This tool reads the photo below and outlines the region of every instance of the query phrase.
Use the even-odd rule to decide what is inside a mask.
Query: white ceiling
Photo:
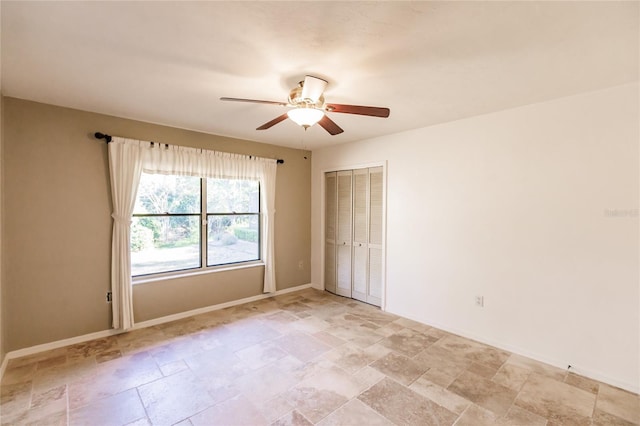
[[[1,1],[2,29],[1,76],[4,95],[216,134],[286,146],[312,149],[440,123],[638,80],[639,24],[639,2],[188,2],[15,2]],[[288,119],[265,132],[254,129],[286,111],[284,107],[218,101],[221,96],[286,101],[289,90],[308,73],[328,79],[327,102],[390,107],[392,115],[387,119],[333,113],[329,116],[346,131],[333,137],[316,125],[306,132]]]

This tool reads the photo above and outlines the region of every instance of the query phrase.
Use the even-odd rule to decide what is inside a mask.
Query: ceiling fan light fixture
[[[324,111],[319,109],[306,107],[299,107],[289,110],[287,113],[288,117],[297,124],[305,128],[312,126],[322,119],[324,115]]]

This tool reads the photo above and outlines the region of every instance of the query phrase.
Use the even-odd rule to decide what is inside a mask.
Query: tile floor
[[[393,315],[355,301],[310,289],[63,348],[10,361],[2,383],[0,411],[1,424],[117,425],[342,425],[640,425],[640,399],[637,395]]]

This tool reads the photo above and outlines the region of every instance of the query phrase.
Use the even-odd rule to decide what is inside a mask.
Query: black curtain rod
[[[99,132],[94,133],[94,135],[95,139],[103,139],[107,142],[105,143],[110,143],[112,140],[112,136],[110,135]],[[277,159],[277,164],[284,164],[284,159]]]

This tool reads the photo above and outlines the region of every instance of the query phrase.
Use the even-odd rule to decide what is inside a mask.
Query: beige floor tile
[[[516,354],[512,354],[507,361],[507,364],[513,365],[527,369],[540,375],[548,377],[559,381],[563,381],[566,375],[566,371],[556,367],[531,359]]]
[[[96,401],[86,406],[70,411],[69,422],[72,425],[103,426],[114,425],[124,425],[146,417],[145,411],[136,390],[131,388],[130,390]]]
[[[410,385],[409,388],[441,406],[456,414],[461,414],[471,403],[470,401],[454,393],[449,391],[442,387],[431,382],[423,376],[422,376]]]
[[[20,406],[15,405],[6,410],[4,404],[0,408],[0,418],[3,424],[21,425],[24,424],[43,424],[51,422],[57,424],[62,421],[66,424],[67,402],[67,397],[66,384],[61,386],[41,392],[31,394],[31,400],[22,400],[23,394],[20,395],[21,402]]]
[[[274,398],[260,402],[253,403],[268,422],[274,422],[285,415],[293,410],[294,406],[288,400],[285,395],[279,395]]]
[[[448,349],[443,348],[435,344],[416,355],[413,360],[429,370],[434,368],[449,376],[456,377],[459,375],[469,367],[470,363],[464,356]]]
[[[0,390],[0,414],[6,416],[16,415],[16,414],[21,413],[30,407],[32,383],[30,382],[23,382],[12,384],[3,384]]]
[[[346,343],[346,341],[339,338],[330,334],[325,331],[314,333],[312,335],[323,343],[332,347],[338,347]]]
[[[160,424],[191,426],[195,424],[354,425],[436,425],[563,426],[640,426],[640,401],[636,395],[566,371],[419,323],[383,312],[371,305],[312,289],[305,290],[215,311],[168,323],[9,360],[0,391],[0,421],[3,425],[107,425],[149,426]]]
[[[325,354],[324,358],[329,360],[333,363],[347,372],[353,374],[375,361],[378,358],[366,352],[357,346],[349,343],[341,346]]]
[[[468,371],[485,378],[490,379],[497,373],[498,369],[495,365],[491,366],[474,362],[467,368],[467,372]]]
[[[243,361],[230,349],[224,346],[222,346],[195,355],[184,358],[184,361],[190,369],[198,376],[204,378],[211,378],[233,380],[251,371],[251,368]]]
[[[639,423],[630,422],[614,415],[600,410],[596,409],[592,418],[592,426],[637,426]]]
[[[436,338],[426,336],[419,332],[408,328],[404,328],[380,341],[380,344],[406,356],[412,357],[424,350],[437,341]]]
[[[69,383],[69,408],[73,409],[83,406],[102,398],[120,393],[124,391],[153,381],[163,376],[150,355],[144,352],[140,352],[100,364],[95,374]]]
[[[297,386],[286,393],[286,397],[293,406],[311,422],[316,423],[332,412],[337,408],[347,402],[348,398],[329,390],[312,387]]]
[[[399,425],[452,425],[458,416],[455,414],[392,380],[387,378],[381,381],[359,396],[358,399],[373,409],[386,418]]]
[[[97,354],[96,357],[96,361],[98,364],[113,360],[114,359],[120,358],[124,355],[120,349],[112,349],[114,350],[110,350]]]
[[[434,367],[429,369],[423,376],[426,379],[444,388],[448,387],[451,383],[455,380],[456,376],[448,374]]]
[[[308,317],[300,320],[292,324],[293,329],[310,334],[312,334],[324,331],[331,326],[328,322],[322,319],[312,316]]]
[[[5,375],[8,370],[19,367],[25,366],[31,364],[37,364],[39,361],[57,357],[61,355],[66,355],[67,351],[67,347],[62,347],[33,354],[25,356],[18,358],[9,359],[7,363],[7,371],[5,371]]]
[[[249,425],[254,426],[267,425],[269,424],[259,411],[246,397],[239,395],[215,405],[189,418],[191,422],[194,426],[209,426],[213,425],[240,426],[245,426]]]
[[[544,426],[548,423],[546,419],[514,405],[513,405],[506,414],[506,415],[497,421],[497,425],[504,426]]]
[[[298,382],[294,373],[282,370],[277,365],[270,365],[244,375],[234,381],[234,387],[236,388],[253,403],[260,403],[273,398],[288,390]]]
[[[599,384],[597,381],[572,373],[568,373],[565,378],[565,383],[574,386],[591,393],[597,394],[599,389]]]
[[[268,340],[235,352],[236,356],[252,369],[259,369],[276,361],[288,355],[287,352],[282,349],[272,341]]]
[[[250,322],[246,322],[242,324],[232,323],[225,326],[229,329],[229,332],[220,337],[220,343],[232,351],[236,351],[256,344],[270,339],[274,339],[280,336],[281,333],[266,325],[265,325],[255,320]]]
[[[216,402],[203,382],[196,377],[191,371],[186,370],[139,387],[138,391],[147,414],[153,424],[172,424],[193,416],[211,406]]]
[[[428,326],[419,322],[404,318],[400,317],[394,321],[394,323],[403,327],[403,328],[407,328],[412,329],[419,332],[425,332],[431,329],[432,328]]]
[[[63,385],[72,383],[76,381],[91,377],[95,377],[97,373],[97,364],[94,357],[88,357],[70,361],[64,364],[56,366],[43,370],[36,371],[33,377],[33,392],[42,392]]]
[[[595,395],[567,384],[536,373],[532,373],[518,395],[515,405],[552,421],[561,423],[588,424],[592,415],[595,403]]]
[[[596,407],[597,409],[614,415],[629,422],[640,424],[640,397],[629,392],[605,384],[601,384],[599,388]]]
[[[506,363],[505,363],[492,378],[492,381],[516,391],[519,391],[522,387],[531,373],[529,369]]]
[[[163,345],[167,343],[167,337],[161,330],[152,327],[129,331],[125,333],[119,334],[116,337],[118,348],[125,354],[131,354],[142,351],[146,351],[155,347]]]
[[[313,423],[316,423],[355,396],[362,390],[362,384],[354,378],[347,375],[344,371],[337,368],[321,368],[314,374],[299,383],[286,393],[286,397],[294,406],[297,410]]]
[[[363,391],[369,388],[377,383],[386,377],[383,373],[369,366],[367,366],[360,370],[352,376],[357,382],[361,384],[361,390]]]
[[[494,426],[497,421],[495,414],[490,411],[472,404],[472,405],[468,407],[455,424],[455,426]],[[523,425],[516,425],[519,426],[525,426]],[[510,426],[516,426],[515,424]]]
[[[51,412],[39,410],[29,410],[21,413],[20,415],[0,416],[0,424],[3,426],[14,426],[19,425],[38,426],[42,425],[51,426],[68,426],[68,410],[63,410],[56,412]]]
[[[190,356],[205,352],[205,349],[201,343],[201,342],[189,336],[179,336],[167,344],[153,348],[146,352],[150,354],[155,360],[159,366],[178,361]]]
[[[161,371],[164,376],[168,376],[179,372],[185,370],[189,368],[183,360],[176,361],[165,364],[159,367]]]
[[[37,362],[36,367],[37,370],[41,370],[52,367],[65,364],[67,361],[67,354],[61,354],[63,355],[56,356],[42,360]]]
[[[510,357],[509,353],[469,339],[454,335],[450,335],[437,341],[436,346],[447,349],[461,355],[471,363],[477,363],[492,367],[497,371]]]
[[[67,347],[67,351],[66,356],[69,361],[78,360],[95,356],[102,353],[112,350],[117,344],[117,336],[114,336],[109,337],[76,344]]]
[[[309,361],[331,350],[333,348],[308,334],[300,332],[293,332],[275,340],[275,344],[292,356],[303,362]]]
[[[148,418],[145,417],[137,420],[130,423],[127,423],[126,426],[153,426]],[[175,424],[174,426],[191,426],[191,424],[189,420],[188,419],[181,422]]]
[[[420,376],[425,373],[426,369],[406,356],[398,354],[392,352],[371,364],[371,366],[391,378],[406,386],[410,384]]]
[[[58,411],[61,409],[66,409],[67,403],[67,385],[62,385],[56,388],[53,388],[41,393],[33,393],[31,398],[30,409],[36,409],[51,405],[56,405],[56,408],[52,411]]]
[[[447,389],[471,401],[481,407],[491,411],[498,417],[502,416],[506,413],[513,402],[517,394],[515,391],[472,373],[465,370]]]
[[[23,383],[32,381],[36,374],[37,366],[37,362],[33,362],[26,364],[17,364],[11,367],[8,367],[4,374],[2,378],[2,385],[7,385]]]
[[[300,413],[296,410],[292,410],[281,417],[272,423],[271,426],[312,426],[313,424]]]
[[[358,399],[354,399],[339,408],[319,422],[317,426],[330,426],[353,425],[382,426],[393,426],[392,422],[382,416]]]

